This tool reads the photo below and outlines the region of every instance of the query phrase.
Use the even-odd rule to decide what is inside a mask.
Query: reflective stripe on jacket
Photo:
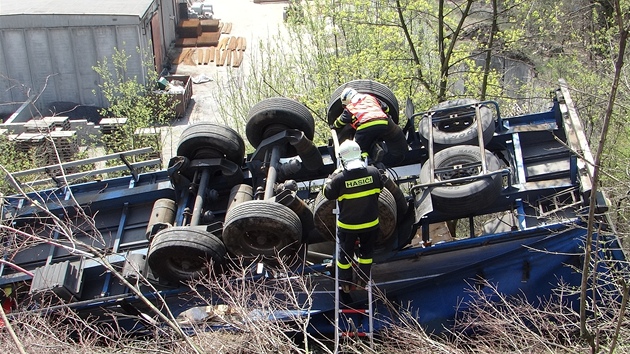
[[[354,129],[361,129],[362,126],[367,128],[368,121],[372,123],[369,125],[380,124],[387,124],[387,113],[384,112],[379,101],[373,96],[365,94],[357,94],[360,95],[359,100],[353,100],[345,107],[355,118],[351,124]]]
[[[351,170],[344,170],[340,173],[334,176],[326,185],[324,189],[324,194],[327,199],[332,200],[337,199],[339,204],[339,214],[337,226],[342,229],[349,232],[357,232],[366,231],[378,227],[379,223],[378,214],[378,205],[379,195],[383,187],[380,171],[372,166],[366,168],[362,168]]]

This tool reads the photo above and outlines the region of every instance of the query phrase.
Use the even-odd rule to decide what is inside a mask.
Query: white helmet
[[[359,145],[353,140],[345,140],[339,147],[339,155],[344,166],[348,170],[352,170],[358,168],[364,168],[366,167],[361,155],[361,149]]]
[[[340,99],[343,105],[346,105],[350,103],[352,98],[358,93],[356,90],[350,87],[346,87],[342,92],[340,96]]]

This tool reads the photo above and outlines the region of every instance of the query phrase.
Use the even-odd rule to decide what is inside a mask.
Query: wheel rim
[[[273,257],[278,254],[283,255],[291,254],[298,248],[302,233],[302,226],[298,216],[289,208],[279,203],[255,200],[238,204],[230,209],[226,215],[223,232],[223,239],[227,248],[235,255],[247,257],[256,257],[260,256]]]
[[[260,252],[267,252],[271,249],[282,247],[284,243],[277,235],[266,230],[256,229],[258,230],[250,230],[246,232],[243,238],[245,242],[249,244],[251,248],[259,251]]]
[[[480,160],[465,156],[458,156],[445,160],[440,166],[440,168],[444,168],[453,167],[453,169],[441,172],[436,172],[435,175],[436,179],[440,181],[447,181],[459,178],[470,177],[480,175],[482,171]],[[460,182],[458,183],[448,183],[451,185],[465,184],[468,182]]]
[[[435,128],[441,131],[449,133],[455,133],[463,131],[469,128],[475,121],[475,119],[471,117],[461,116],[457,118],[453,118],[434,124]]]
[[[170,268],[172,272],[182,279],[193,278],[199,273],[207,271],[208,269],[206,261],[201,258],[191,257],[168,257],[165,261]]]

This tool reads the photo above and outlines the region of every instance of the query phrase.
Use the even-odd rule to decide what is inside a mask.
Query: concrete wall
[[[29,95],[41,95],[35,105],[43,110],[49,102],[67,101],[90,105],[103,106],[105,101],[102,95],[95,95],[92,91],[97,89],[100,79],[93,67],[100,61],[114,53],[114,48],[123,49],[131,56],[128,62],[128,75],[144,78],[141,58],[136,49],[147,51],[147,39],[141,36],[142,30],[141,25],[128,25],[124,26],[107,26],[52,28],[4,29],[0,36],[0,51],[4,53],[0,58],[0,75],[9,79],[0,79],[0,102],[22,103]]]
[[[127,65],[127,76],[137,77],[140,82],[144,82],[147,70],[143,65],[143,60],[151,60],[154,54],[152,36],[157,38],[161,42],[156,47],[156,56],[165,57],[169,46],[175,39],[176,13],[176,0],[156,0],[143,16],[125,15],[98,15],[90,14],[82,15],[45,14],[9,15],[0,16],[0,115],[10,114],[30,97],[39,96],[35,103],[36,107],[44,112],[49,103],[61,101],[100,107],[106,106],[107,102],[101,94],[93,94],[102,79],[92,68],[105,58],[111,58],[115,47],[119,50],[124,49],[129,58]],[[154,16],[159,19],[160,31],[158,36],[152,33],[151,20]]]

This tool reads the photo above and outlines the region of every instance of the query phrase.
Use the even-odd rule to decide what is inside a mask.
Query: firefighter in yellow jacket
[[[362,286],[369,279],[375,242],[379,232],[379,195],[383,187],[381,172],[373,166],[367,166],[361,155],[361,149],[355,141],[346,140],[339,147],[339,154],[343,167],[339,173],[332,175],[330,179],[326,181],[324,192],[325,197],[330,200],[337,199],[339,211],[337,225],[337,235],[340,246],[340,250],[337,256],[337,271],[343,290],[349,292],[352,280],[352,259],[355,253],[356,240],[359,240],[357,259],[358,266],[357,283]]]

